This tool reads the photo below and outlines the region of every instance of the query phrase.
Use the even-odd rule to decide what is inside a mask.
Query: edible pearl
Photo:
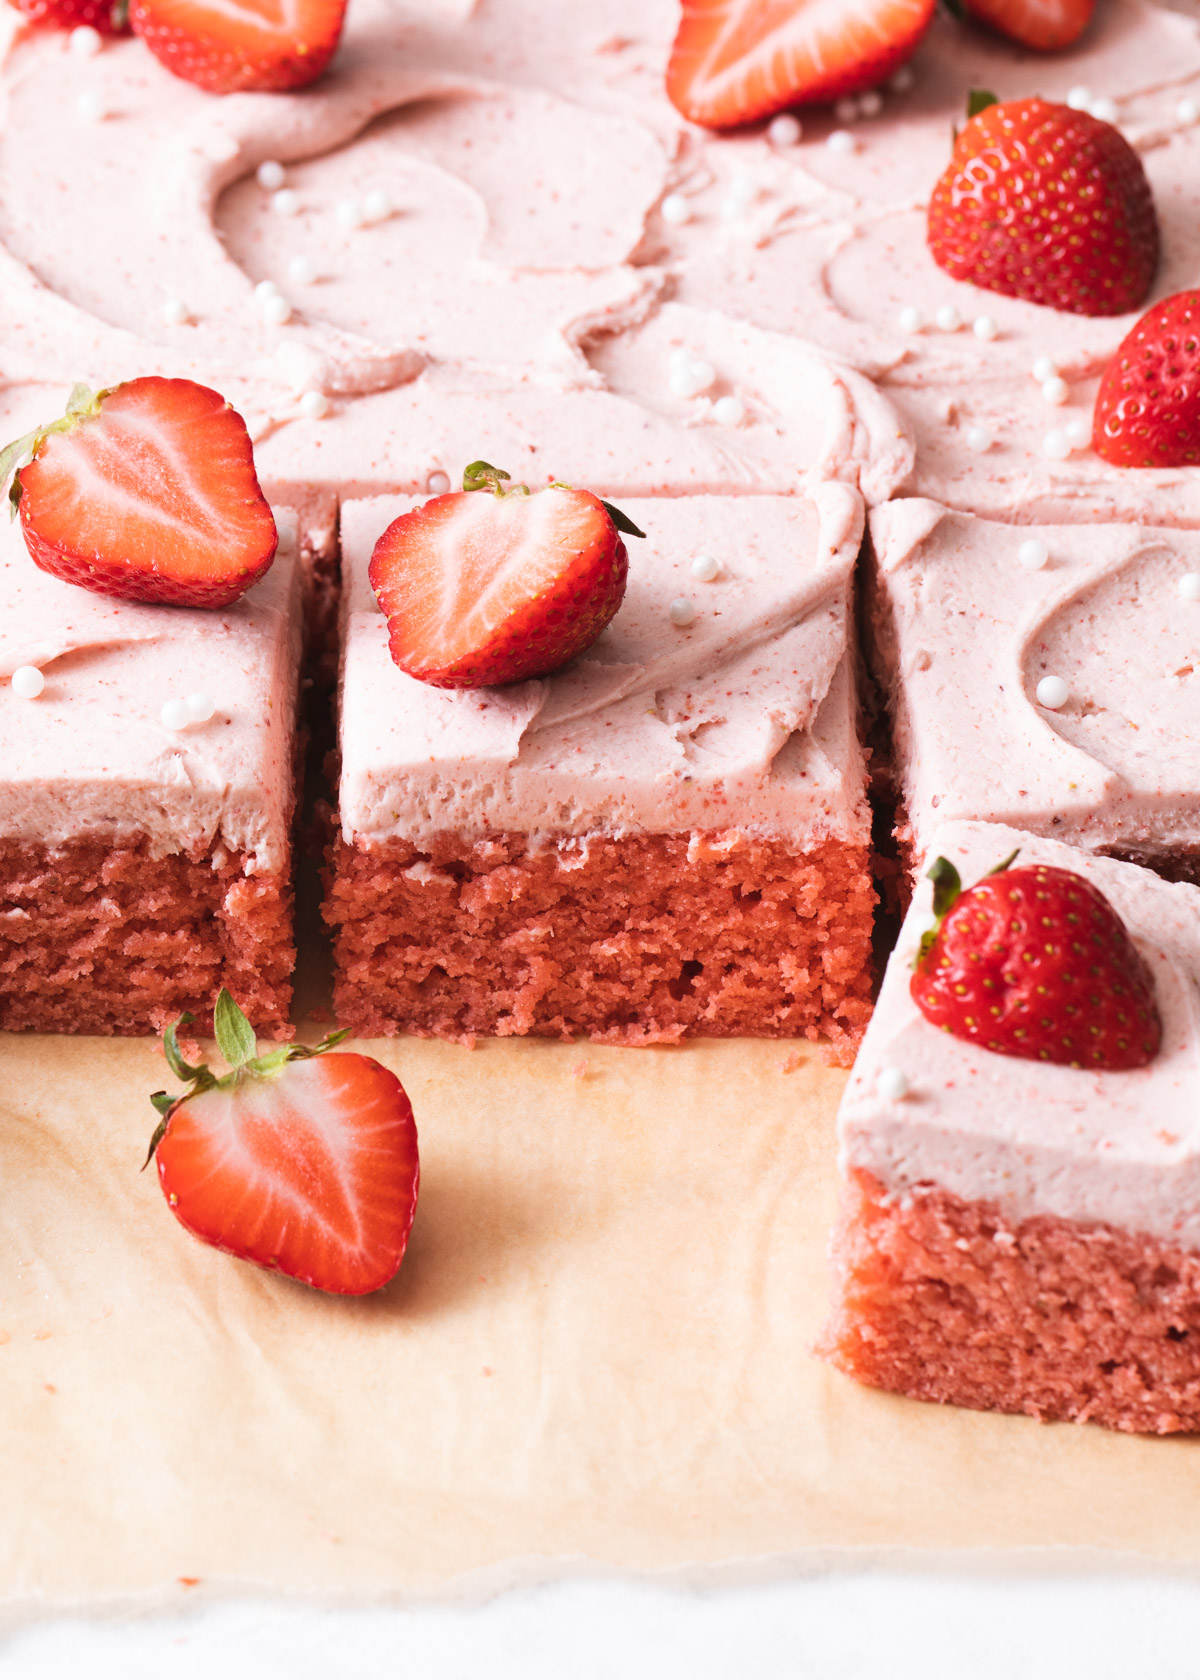
[[[849,155],[857,152],[857,142],[854,136],[845,129],[839,129],[832,131],[828,136],[826,142],[827,149],[838,155]]]
[[[691,564],[691,572],[694,578],[702,582],[711,582],[718,576],[720,569],[720,563],[711,555],[699,555],[694,558]]]
[[[883,107],[883,98],[877,90],[870,90],[859,97],[859,114],[865,118],[872,118],[879,115]]]
[[[26,665],[18,667],[12,672],[11,687],[14,694],[21,699],[30,700],[40,696],[45,686],[45,679],[42,671],[35,666]]]
[[[262,305],[269,299],[280,295],[279,287],[275,281],[264,279],[256,284],[254,291],[254,297],[257,304]]]
[[[691,220],[691,207],[687,199],[680,193],[670,193],[662,200],[660,208],[662,219],[667,223],[674,226],[682,226]]]
[[[718,399],[714,405],[713,412],[715,420],[723,426],[734,427],[741,425],[745,418],[745,407],[741,399],[734,395],[727,395]]]
[[[894,92],[901,93],[909,91],[914,84],[915,76],[912,68],[908,65],[902,65],[891,77],[888,85]]]
[[[712,364],[702,360],[689,359],[686,364],[681,361],[674,364],[671,369],[669,382],[672,395],[684,398],[693,398],[710,389],[716,378],[716,372]]]
[[[1072,450],[1090,448],[1092,437],[1092,424],[1086,417],[1075,417],[1066,423],[1063,429],[1066,439]]]
[[[77,115],[83,120],[89,122],[98,122],[103,120],[107,114],[102,100],[99,94],[93,91],[85,91],[78,95],[75,103]]]
[[[296,255],[290,259],[288,266],[288,275],[293,282],[300,285],[309,285],[314,283],[317,277],[315,265],[306,255]]]
[[[292,313],[291,307],[285,298],[277,294],[273,294],[264,298],[262,305],[262,313],[264,321],[269,325],[276,326],[284,325],[291,319]]]
[[[959,310],[953,305],[948,304],[939,307],[935,315],[935,321],[938,328],[945,332],[956,332],[962,327],[962,318]]]
[[[181,299],[172,297],[166,300],[163,305],[162,312],[165,323],[169,325],[180,325],[188,323],[191,317],[187,304]]]
[[[1064,430],[1056,428],[1045,435],[1042,446],[1042,453],[1051,460],[1066,460],[1071,452],[1071,447]]]
[[[1175,116],[1177,121],[1184,126],[1194,125],[1200,117],[1200,108],[1193,100],[1185,98],[1179,101],[1175,108]]]
[[[96,56],[102,48],[102,38],[98,30],[88,25],[81,25],[72,29],[70,36],[70,48],[73,54],[84,58]]]
[[[1043,678],[1037,685],[1036,696],[1038,703],[1046,709],[1057,711],[1065,705],[1070,695],[1069,687],[1061,677],[1052,675]]]
[[[907,334],[915,334],[920,332],[924,325],[924,319],[921,310],[914,306],[906,306],[899,311],[898,321],[899,329]]]
[[[197,723],[205,723],[212,718],[216,710],[215,703],[209,694],[204,691],[195,691],[187,696],[185,703],[191,721]]]
[[[1057,374],[1043,381],[1041,389],[1043,399],[1051,405],[1060,406],[1068,400],[1070,394],[1068,383]]]
[[[1116,123],[1118,116],[1118,109],[1112,98],[1100,97],[1093,100],[1088,108],[1091,115],[1098,120],[1108,123]]]
[[[339,201],[335,208],[335,216],[340,226],[349,231],[357,230],[363,226],[365,221],[365,213],[362,205],[358,200],[350,198]]]
[[[451,483],[449,476],[444,471],[436,470],[429,473],[426,480],[426,491],[432,495],[442,495],[449,492]]]
[[[984,341],[991,341],[997,338],[999,329],[995,319],[989,315],[984,314],[976,318],[973,324],[973,331],[976,337]]]
[[[192,720],[190,709],[187,700],[180,698],[174,698],[164,703],[160,712],[161,723],[168,729],[177,732],[186,728]]]
[[[898,1102],[905,1098],[909,1089],[908,1079],[903,1070],[895,1067],[887,1067],[880,1070],[876,1077],[875,1084],[877,1095],[883,1100],[889,1102]]]
[[[851,96],[846,96],[839,99],[834,106],[834,114],[838,121],[843,124],[855,122],[859,118],[860,108],[858,100]]]
[[[1179,579],[1178,592],[1181,598],[1190,601],[1200,601],[1200,573],[1189,573],[1184,575]]]
[[[802,134],[802,126],[800,120],[789,112],[776,116],[771,122],[767,131],[770,142],[777,147],[792,147],[800,141]]]
[[[291,189],[285,188],[273,193],[271,200],[271,209],[277,214],[287,217],[294,217],[300,212],[301,204],[299,194]]]
[[[307,391],[301,396],[299,406],[304,417],[311,420],[319,420],[327,417],[331,409],[331,404],[327,395],[322,391],[316,389]]]
[[[672,623],[679,627],[688,627],[694,622],[697,615],[696,610],[690,599],[682,597],[671,602],[669,609],[669,617]]]
[[[1033,378],[1043,384],[1057,375],[1058,371],[1057,363],[1049,355],[1041,355],[1032,363],[1031,372]]]
[[[1066,102],[1072,110],[1086,110],[1090,107],[1094,97],[1091,89],[1085,85],[1077,84],[1068,91]]]
[[[1018,548],[1018,561],[1021,567],[1029,571],[1039,571],[1045,567],[1049,558],[1048,546],[1039,539],[1027,539]]]
[[[390,218],[393,213],[392,201],[387,193],[380,189],[373,189],[366,194],[362,202],[363,217],[368,224],[377,224]]]
[[[991,449],[994,440],[992,434],[987,428],[977,425],[972,425],[966,428],[965,441],[968,448],[977,453],[984,453]]]
[[[256,179],[259,186],[269,192],[276,192],[285,186],[286,173],[282,164],[276,160],[266,160],[260,163],[256,171]]]

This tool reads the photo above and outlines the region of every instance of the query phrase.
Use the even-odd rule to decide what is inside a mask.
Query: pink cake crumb
[[[922,1400],[1107,1426],[1129,1432],[1165,1434],[1200,1430],[1200,1255],[1132,1231],[1041,1215],[1012,1226],[989,1202],[963,1200],[936,1186],[918,1186],[910,1194],[888,1196],[873,1175],[856,1170],[846,1182],[832,1253],[837,1280],[834,1310],[818,1351],[844,1372],[863,1383]]]

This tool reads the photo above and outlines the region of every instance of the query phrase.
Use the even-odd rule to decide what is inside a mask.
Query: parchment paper
[[[739,1042],[645,1051],[508,1041],[467,1048],[403,1040],[369,1045],[408,1086],[420,1128],[423,1186],[410,1254],[393,1286],[359,1302],[326,1298],[200,1246],[168,1214],[153,1172],[139,1173],[165,1067],[153,1043],[5,1037],[0,1042],[0,1580],[10,1616],[119,1598],[172,1604],[201,1582],[332,1595],[442,1592],[468,1576],[539,1574],[560,1563],[656,1569],[812,1554],[829,1548],[1083,1546],[1192,1563],[1200,1556],[1200,1458],[1195,1445],[932,1407],[860,1389],[809,1356],[827,1295],[824,1254],[835,1194],[832,1121],[844,1074],[824,1066],[815,1047]]]

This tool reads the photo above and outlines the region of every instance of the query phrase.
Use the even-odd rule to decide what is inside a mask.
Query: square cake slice
[[[922,854],[939,823],[960,819],[1004,823],[1151,866],[1169,878],[1200,880],[1200,756],[1196,727],[1200,697],[1200,533],[1120,524],[1016,528],[953,512],[926,500],[908,498],[874,512],[870,528],[875,563],[868,587],[870,656],[891,711],[898,785],[907,820],[900,837]]]
[[[295,798],[296,705],[302,626],[301,582],[292,516],[279,512],[280,549],[268,575],[233,606],[219,610],[144,605],[95,594],[45,574],[32,563],[17,523],[0,530],[0,740],[0,1029],[131,1035],[156,1032],[186,1009],[208,1027],[217,990],[228,985],[261,1035],[287,1037],[293,958],[290,832]],[[29,667],[40,669],[45,686],[25,699],[30,684]]]
[[[417,503],[394,496],[343,507],[344,618],[340,707],[340,814],[325,914],[335,930],[337,1020],[360,1034],[416,1033],[469,1041],[476,1034],[586,1035],[616,1043],[674,1042],[688,1035],[815,1036],[852,1047],[869,1014],[872,889],[864,754],[858,739],[850,597],[863,520],[862,499],[846,485],[823,485],[812,497],[695,497],[622,503],[648,538],[631,540],[628,594],[602,640],[554,676],[508,687],[451,692],[425,685],[396,669],[367,575],[373,545],[393,519]],[[674,623],[670,607],[685,598],[695,607],[691,623]]]
[[[1100,890],[1117,911],[1153,978],[1163,1030],[1161,1048],[1148,1065],[1128,1071],[1102,1071],[1002,1055],[939,1030],[922,1016],[910,994],[913,961],[930,918],[931,884],[921,880],[838,1115],[843,1202],[833,1242],[835,1301],[821,1351],[846,1373],[867,1384],[925,1400],[1162,1434],[1200,1428],[1200,888],[1004,827],[954,823],[937,832],[927,860],[944,855],[971,886],[1019,846],[1017,865],[1044,864],[1076,872]]]

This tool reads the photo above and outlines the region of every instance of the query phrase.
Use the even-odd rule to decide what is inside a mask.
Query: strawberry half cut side
[[[326,70],[339,42],[347,0],[130,0],[129,17],[133,30],[170,72],[212,93],[224,94],[242,91],[288,91],[308,86]]]
[[[409,675],[437,687],[462,688],[508,684],[550,674],[592,644],[620,607],[627,581],[628,557],[619,532],[643,536],[621,512],[591,493],[555,482],[535,494],[522,484],[506,490],[507,472],[477,461],[465,470],[462,491],[441,495],[392,522],[376,544],[369,567],[370,581],[388,624],[392,660]]]
[[[1090,1069],[1120,1071],[1146,1066],[1160,1050],[1162,1030],[1152,975],[1113,906],[1095,886],[1075,872],[1041,864],[1012,869],[1015,853],[966,891],[952,862],[939,856],[927,873],[934,884],[935,927],[923,935],[910,984],[911,997],[928,1022],[957,1037],[999,1054]]]
[[[1124,339],[1102,376],[1093,416],[1093,446],[1100,457],[1117,467],[1174,468],[1200,464],[1200,291],[1192,290],[1170,296],[1152,306]]]
[[[35,27],[43,29],[72,29],[88,25],[107,36],[129,33],[127,0],[10,0],[16,9]]]
[[[94,393],[77,384],[63,417],[16,441],[0,454],[0,485],[12,476],[10,503],[19,510],[28,551],[42,570],[95,592],[140,602],[216,608],[230,605],[267,572],[278,544],[275,522],[256,478],[251,441],[243,421],[218,393],[187,380],[147,377]]]
[[[176,1031],[193,1019],[185,1014],[164,1033],[164,1046],[170,1069],[191,1088],[179,1097],[156,1092],[152,1100],[162,1116],[146,1160],[155,1159],[161,1186],[174,1216],[200,1241],[326,1292],[358,1296],[379,1289],[394,1276],[404,1256],[416,1206],[419,1182],[417,1135],[410,1103],[397,1077],[369,1056],[333,1050],[348,1034],[336,1032],[314,1047],[290,1044],[257,1056],[254,1032],[227,990],[221,989],[214,1011],[216,1039],[230,1071],[222,1077],[182,1059]]]
[[[726,128],[754,121],[798,104],[825,102],[872,88],[887,78],[911,55],[932,20],[936,0],[683,0],[682,16],[666,74],[666,92],[685,119],[710,128]]]

